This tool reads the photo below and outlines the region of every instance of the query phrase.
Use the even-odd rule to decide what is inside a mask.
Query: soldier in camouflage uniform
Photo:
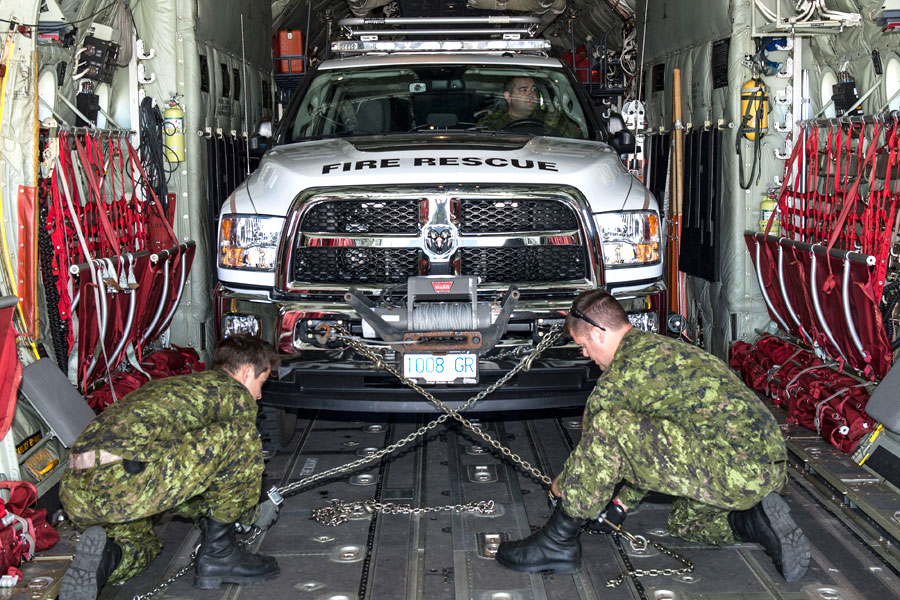
[[[786,449],[777,423],[758,397],[737,378],[724,363],[692,345],[632,328],[621,305],[606,291],[592,289],[577,298],[566,320],[566,329],[587,356],[604,370],[587,402],[582,423],[583,435],[550,490],[560,501],[545,529],[522,541],[502,543],[496,557],[503,566],[520,571],[554,570],[570,574],[580,569],[581,548],[577,537],[586,520],[593,520],[602,514],[618,525],[629,507],[637,505],[648,490],[676,496],[667,524],[671,534],[687,540],[717,545],[732,544],[737,540],[761,542],[787,580],[795,581],[805,574],[811,556],[806,538],[791,518],[786,504],[776,492],[786,483]]]
[[[144,570],[162,548],[153,528],[152,517],[165,511],[201,520],[201,545],[195,569],[195,586],[216,589],[223,583],[253,583],[278,576],[276,559],[246,552],[234,544],[235,523],[252,523],[258,511],[269,521],[256,523],[262,527],[270,525],[278,511],[263,503],[257,512],[263,469],[261,442],[256,426],[257,404],[263,383],[279,361],[276,351],[268,344],[250,336],[234,336],[226,339],[216,348],[211,371],[151,381],[109,407],[87,426],[73,447],[60,486],[60,499],[71,521],[83,531],[73,562],[60,588],[60,600],[94,600],[106,581],[123,581]]]
[[[523,123],[523,132],[526,122],[537,122],[546,130],[548,135],[556,135],[569,138],[583,138],[578,126],[569,119],[560,111],[549,112],[544,110],[538,110],[539,96],[538,89],[533,78],[529,77],[511,77],[506,81],[504,95],[507,106],[487,114],[477,122],[477,126],[497,130],[503,130],[515,123]]]

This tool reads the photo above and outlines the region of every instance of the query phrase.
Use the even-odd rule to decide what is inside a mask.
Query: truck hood
[[[407,136],[382,136],[347,139],[331,139],[278,146],[265,155],[258,170],[237,189],[222,209],[223,213],[253,213],[284,216],[299,193],[310,188],[416,184],[526,184],[557,186],[562,182],[579,190],[589,202],[593,212],[648,208],[658,209],[656,201],[628,172],[615,152],[605,143],[517,135],[451,134],[441,135],[418,134]]]

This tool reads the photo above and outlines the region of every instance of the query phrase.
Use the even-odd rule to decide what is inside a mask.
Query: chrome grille
[[[478,275],[483,283],[526,282],[544,282],[574,280],[585,277],[585,268],[583,250],[580,246],[520,246],[518,247],[496,247],[476,248],[468,247],[460,249],[460,275]]]
[[[536,283],[575,282],[591,279],[589,252],[583,245],[581,219],[577,201],[565,193],[513,186],[472,188],[451,191],[441,188],[413,188],[351,190],[335,192],[308,199],[300,207],[285,273],[285,291],[302,291],[314,286],[318,289],[351,285],[379,285],[405,283],[409,276],[434,274],[473,275],[480,277],[482,283],[501,285]],[[452,235],[447,253],[435,249],[433,235],[438,231]]]
[[[530,232],[564,230],[573,230],[577,228],[576,215],[563,203],[553,200],[521,199],[485,199],[467,198],[460,201],[460,233],[487,233]]]
[[[307,232],[334,233],[367,233],[416,234],[419,223],[418,199],[386,199],[385,200],[341,201],[328,201],[319,203],[306,213],[300,227]]]
[[[417,275],[418,256],[419,252],[416,248],[320,247],[303,247],[295,250],[293,274],[296,281],[314,283],[405,283],[408,277]]]

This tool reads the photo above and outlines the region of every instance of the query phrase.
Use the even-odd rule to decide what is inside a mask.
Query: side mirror
[[[250,155],[255,158],[260,158],[268,148],[270,139],[273,134],[273,127],[271,119],[262,119],[259,123],[254,134],[250,137],[249,144]]]
[[[611,144],[613,148],[619,155],[630,154],[634,153],[636,148],[636,140],[634,135],[631,131],[624,129],[613,134]]]

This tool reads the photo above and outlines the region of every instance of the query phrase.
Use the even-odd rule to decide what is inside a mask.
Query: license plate
[[[413,379],[420,383],[432,384],[441,383],[453,383],[472,384],[478,382],[478,362],[477,355],[473,353],[461,352],[459,353],[437,354],[424,353],[410,354],[403,354],[403,371],[404,377]]]

